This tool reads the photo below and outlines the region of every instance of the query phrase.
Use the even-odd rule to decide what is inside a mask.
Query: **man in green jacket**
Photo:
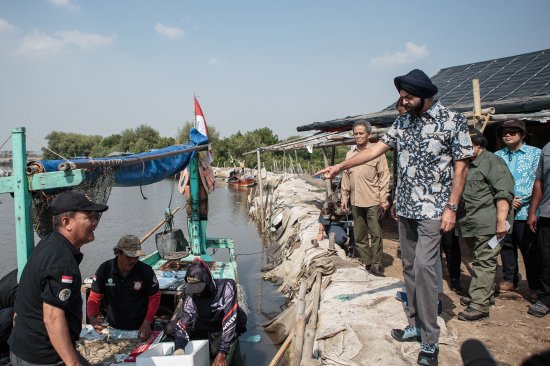
[[[471,129],[470,134],[475,155],[469,163],[469,170],[458,214],[458,224],[456,230],[457,235],[463,238],[474,254],[472,268],[474,272],[469,290],[470,298],[461,298],[459,302],[467,308],[458,314],[458,320],[471,321],[483,319],[489,317],[489,304],[494,294],[493,284],[497,266],[497,257],[501,248],[500,242],[492,247],[490,241],[493,237],[500,240],[506,235],[513,222],[513,213],[510,208],[514,195],[514,180],[504,161],[499,157],[484,149],[488,142],[479,130]]]

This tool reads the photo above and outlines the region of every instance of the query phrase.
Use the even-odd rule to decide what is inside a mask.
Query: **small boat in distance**
[[[230,185],[242,187],[252,187],[256,185],[256,181],[254,176],[250,175],[243,175],[237,171],[233,170],[229,173],[229,177],[226,182]]]

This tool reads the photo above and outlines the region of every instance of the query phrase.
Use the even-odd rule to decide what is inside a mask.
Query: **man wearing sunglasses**
[[[535,172],[540,158],[541,150],[535,147],[527,145],[524,141],[526,134],[525,122],[518,119],[506,120],[502,125],[497,127],[497,135],[501,137],[505,147],[494,154],[503,158],[514,178],[514,198],[512,203],[514,210],[514,220],[512,233],[504,238],[501,242],[502,246],[501,255],[502,263],[503,281],[498,284],[498,290],[503,293],[517,289],[519,280],[518,247],[524,259],[528,284],[532,294],[538,289],[537,269],[533,260],[529,255],[534,237],[526,224],[527,217],[532,190],[535,179]]]

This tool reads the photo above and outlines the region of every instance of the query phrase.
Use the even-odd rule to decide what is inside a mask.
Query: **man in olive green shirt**
[[[459,320],[470,321],[479,320],[489,316],[489,303],[494,294],[493,284],[497,266],[497,257],[501,248],[499,243],[493,248],[488,244],[489,240],[496,235],[499,240],[508,232],[506,221],[511,225],[513,224],[513,212],[510,208],[514,195],[514,180],[504,161],[499,157],[484,149],[488,142],[478,130],[472,129],[470,133],[474,151],[474,156],[470,162],[467,179],[458,213],[458,224],[456,230],[457,235],[463,237],[467,245],[472,249],[474,256],[472,267],[474,273],[469,290],[470,298],[460,298],[461,304],[467,306],[465,310],[457,315]]]

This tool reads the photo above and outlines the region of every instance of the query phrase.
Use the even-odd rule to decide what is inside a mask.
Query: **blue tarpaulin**
[[[187,167],[196,151],[188,152],[152,160],[146,161],[139,160],[135,163],[130,165],[123,165],[116,167],[116,171],[113,185],[125,187],[134,186],[146,185],[158,182],[169,177],[173,177]],[[192,128],[190,132],[190,142],[185,145],[176,145],[161,149],[142,153],[110,158],[95,158],[92,160],[130,160],[138,158],[146,158],[175,151],[185,150],[195,146],[208,144],[208,138],[198,132],[196,129]],[[66,160],[41,160],[40,163],[46,172],[58,171],[60,164],[66,162]],[[87,169],[87,175],[93,175],[94,173],[100,173],[103,167],[99,166]],[[75,159],[69,161],[77,163],[85,163],[90,161],[90,159]]]

